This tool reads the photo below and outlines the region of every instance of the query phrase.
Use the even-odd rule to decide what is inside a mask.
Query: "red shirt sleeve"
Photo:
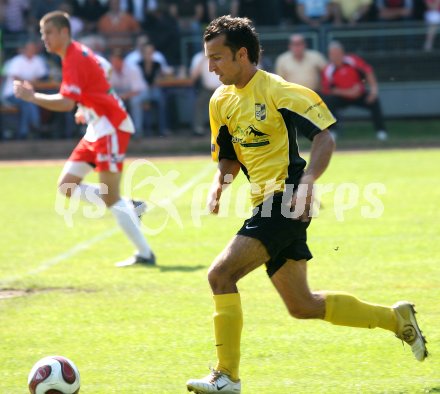
[[[62,82],[60,88],[60,94],[67,98],[69,98],[75,101],[80,101],[82,91],[79,73],[78,70],[79,67],[75,66],[72,62],[64,62],[63,65],[63,77]]]
[[[330,68],[329,70],[330,65],[327,65],[322,72],[321,81],[321,85],[322,93],[326,95],[330,94],[330,81],[329,76]]]
[[[368,74],[372,72],[373,71],[372,67],[361,58],[359,56],[353,55],[349,55],[346,57],[350,58],[353,63],[353,66],[364,74]]]

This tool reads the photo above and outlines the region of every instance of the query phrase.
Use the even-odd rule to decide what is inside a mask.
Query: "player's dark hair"
[[[251,63],[258,64],[261,50],[258,34],[252,24],[251,20],[247,18],[233,17],[226,15],[215,19],[206,27],[204,34],[204,41],[207,42],[221,35],[225,35],[225,46],[229,47],[234,55],[240,48],[244,47],[247,49],[248,57]]]
[[[71,28],[69,16],[70,15],[65,12],[61,11],[53,11],[46,14],[41,18],[40,22],[40,26],[42,26],[49,22],[53,24],[55,27],[59,29],[66,28],[68,29],[69,34],[71,34]]]

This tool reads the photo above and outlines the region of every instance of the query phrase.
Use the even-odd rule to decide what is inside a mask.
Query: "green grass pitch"
[[[248,199],[244,191],[246,181],[242,175],[232,187],[222,215],[193,217],[216,166],[205,157],[158,159],[134,172],[132,185],[139,185],[145,177],[172,174],[173,199],[167,200],[166,191],[155,191],[151,185],[131,189],[136,197],[147,198],[154,192],[156,204],[142,220],[149,229],[158,229],[169,219],[165,227],[148,238],[158,257],[158,267],[117,269],[112,264],[131,255],[131,245],[117,229],[111,214],[95,219],[83,217],[84,203],[72,217],[72,226],[67,226],[63,217],[56,213],[56,182],[62,163],[0,166],[1,191],[0,284],[3,295],[0,301],[0,394],[27,393],[27,375],[34,363],[44,355],[61,354],[74,360],[81,372],[83,394],[177,394],[186,392],[186,379],[207,375],[209,363],[215,364],[215,351],[212,332],[212,300],[206,277],[208,265],[238,229],[243,219],[234,212]],[[390,305],[399,300],[411,300],[417,305],[419,323],[427,338],[431,357],[421,364],[414,359],[410,349],[386,331],[336,327],[320,321],[300,321],[290,318],[262,268],[239,281],[244,313],[241,374],[244,394],[343,393],[440,393],[440,213],[440,151],[427,149],[345,153],[336,153],[329,168],[318,184],[334,184],[335,190],[322,196],[323,209],[310,227],[309,244],[314,255],[309,267],[310,284],[313,289],[344,290],[368,301]],[[387,192],[379,196],[385,209],[379,218],[363,218],[361,208],[370,205],[363,192],[370,183],[384,184]],[[346,183],[356,185],[360,192],[356,203],[337,217],[348,195],[336,193],[335,189]],[[26,290],[23,296],[6,298],[6,290]],[[168,215],[170,206],[175,208],[174,217]]]

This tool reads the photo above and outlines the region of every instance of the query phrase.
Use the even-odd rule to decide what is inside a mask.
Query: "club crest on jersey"
[[[266,119],[266,105],[263,103],[255,103],[255,116],[256,120],[261,121]]]

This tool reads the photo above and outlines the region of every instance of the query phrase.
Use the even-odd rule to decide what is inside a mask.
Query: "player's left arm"
[[[377,99],[379,90],[378,87],[378,83],[373,69],[371,65],[369,64],[363,59],[358,56],[354,55],[350,55],[354,64],[354,66],[362,77],[365,78],[368,89],[368,94],[366,98],[366,103],[372,103]]]
[[[310,211],[313,201],[314,183],[322,174],[326,169],[329,163],[335,147],[335,142],[328,129],[336,120],[320,97],[313,91],[304,88],[298,90],[296,94],[301,99],[297,108],[298,114],[301,116],[296,117],[296,127],[301,133],[312,142],[310,156],[308,163],[300,180],[297,190],[292,199],[292,207],[295,207],[295,211],[300,213],[299,219],[302,221],[309,221]]]
[[[379,90],[378,87],[378,83],[375,75],[373,71],[371,70],[370,72],[366,74],[366,80],[369,88],[369,92],[367,97],[366,99],[367,103],[371,103],[375,101],[377,99]]]
[[[335,142],[328,129],[325,129],[316,135],[313,139],[311,147],[310,157],[308,163],[308,165],[305,170],[302,179],[303,180],[309,179],[314,183],[324,172],[328,166],[333,152],[335,148]]]
[[[292,206],[296,206],[298,204],[304,205],[304,209],[301,216],[298,218],[302,221],[306,222],[310,220],[310,212],[313,201],[313,187],[315,182],[324,172],[328,166],[335,147],[335,142],[328,129],[325,129],[314,136],[311,147],[311,150],[308,164],[300,181],[297,193],[294,196],[292,202]]]
[[[76,102],[69,98],[64,97],[60,93],[52,94],[47,94],[39,93],[35,92],[33,86],[27,81],[14,81],[14,93],[16,97],[25,101],[30,102],[49,110],[60,112],[68,112],[74,109]]]

